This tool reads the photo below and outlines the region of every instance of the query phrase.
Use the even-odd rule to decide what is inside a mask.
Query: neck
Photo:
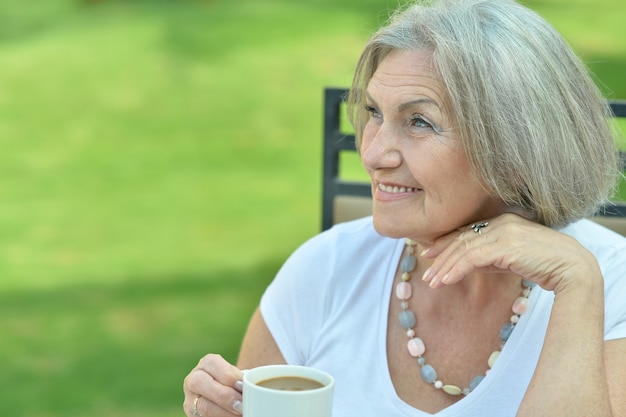
[[[453,305],[462,309],[478,310],[488,308],[500,300],[510,300],[515,298],[519,293],[521,277],[508,273],[472,273],[456,284],[436,289],[430,288],[428,284],[418,279],[413,280],[413,284],[417,293],[425,295],[421,301],[432,307],[447,308]],[[433,259],[418,257],[418,271],[414,276],[419,277],[433,264]]]
[[[528,308],[528,295],[530,291],[520,279],[509,274],[489,275],[473,273],[451,286],[433,289],[418,278],[416,283],[418,291],[414,293],[411,281],[412,274],[426,269],[425,259],[416,254],[415,243],[407,239],[405,244],[404,253],[399,263],[395,296],[400,302],[399,322],[409,339],[407,349],[410,356],[418,359],[418,364],[421,368],[420,375],[424,381],[452,396],[467,395],[480,383],[485,374],[477,374],[466,386],[448,385],[438,378],[438,374],[425,356],[426,348],[421,335],[438,335],[443,328],[453,338],[462,333],[472,340],[478,335],[484,335],[484,329],[489,329],[488,333],[497,333],[501,345],[490,354],[487,364],[491,368],[516,325],[520,317]],[[423,259],[419,268],[418,258]],[[505,322],[508,315],[510,322]]]

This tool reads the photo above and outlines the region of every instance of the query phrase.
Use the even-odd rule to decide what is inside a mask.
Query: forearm
[[[572,417],[612,417],[604,360],[604,343],[603,339],[604,317],[604,292],[601,276],[594,277],[586,276],[583,285],[574,286],[555,292],[555,299],[543,347],[536,370],[518,412],[517,417],[563,416]]]
[[[249,324],[240,352],[237,365],[242,369],[249,369],[258,366],[270,364],[282,364],[286,363],[262,316],[259,308],[255,312]]]

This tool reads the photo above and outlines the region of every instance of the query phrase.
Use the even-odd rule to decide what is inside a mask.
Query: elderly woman
[[[227,416],[241,412],[240,369],[273,363],[292,363],[322,368],[336,377],[334,415],[338,417],[425,416],[626,416],[626,239],[586,219],[610,194],[618,173],[614,140],[607,123],[608,109],[586,70],[560,36],[536,14],[510,0],[444,0],[414,5],[399,13],[369,41],[359,61],[349,100],[362,162],[372,180],[373,217],[339,225],[307,242],[291,256],[264,295],[246,333],[237,368],[216,355],[206,355],[186,378],[184,411],[190,416]]]

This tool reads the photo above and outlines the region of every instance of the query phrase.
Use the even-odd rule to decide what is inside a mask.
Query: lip
[[[375,197],[380,200],[395,200],[407,197],[408,196],[412,196],[423,190],[415,187],[410,187],[405,185],[394,183],[386,183],[375,181],[374,186]]]

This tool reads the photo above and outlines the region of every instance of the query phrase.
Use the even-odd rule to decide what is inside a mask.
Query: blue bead
[[[500,333],[500,337],[502,341],[506,342],[509,338],[512,332],[515,327],[515,325],[511,323],[507,323],[501,328]]]
[[[417,361],[420,366],[422,366],[426,365],[426,361],[424,357],[419,357]]]
[[[537,284],[536,282],[524,279],[523,282],[523,286],[526,288],[533,289]]]
[[[400,325],[406,330],[410,329],[414,327],[416,323],[416,319],[414,314],[413,312],[409,310],[405,310],[400,313],[399,316]]]
[[[416,265],[416,258],[412,255],[407,255],[402,258],[400,265],[400,268],[401,272],[412,272]]]
[[[472,391],[481,383],[485,376],[483,375],[479,375],[472,379],[472,380],[469,385],[470,390]]]
[[[434,383],[437,379],[437,373],[434,368],[430,365],[426,364],[421,369],[421,376],[425,382],[430,383]]]

